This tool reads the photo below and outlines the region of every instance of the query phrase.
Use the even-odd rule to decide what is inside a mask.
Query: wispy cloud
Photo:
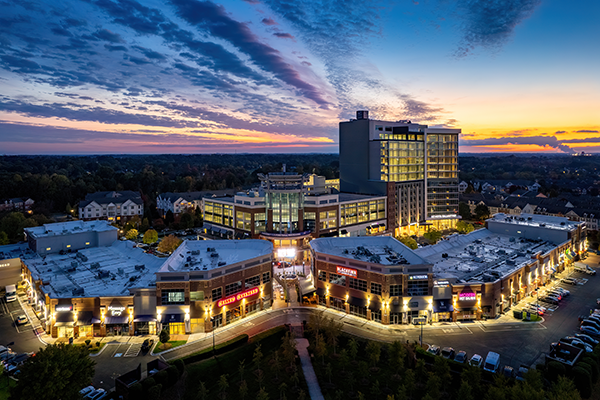
[[[491,146],[506,145],[510,144],[515,145],[536,145],[544,147],[549,147],[557,149],[566,153],[571,153],[575,152],[568,146],[564,144],[569,141],[559,141],[555,136],[522,136],[520,137],[502,137],[496,138],[474,139],[461,139],[461,145],[470,146]]]

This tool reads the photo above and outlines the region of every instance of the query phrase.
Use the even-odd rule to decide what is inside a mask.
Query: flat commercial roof
[[[32,252],[23,255],[21,259],[31,272],[35,280],[41,279],[44,283],[43,290],[54,298],[91,297],[129,295],[129,289],[136,288],[146,288],[154,285],[156,280],[155,274],[165,260],[146,253],[140,248],[134,247],[135,243],[128,241],[114,241],[111,246],[89,248],[62,255],[58,253],[48,254],[42,257]]]
[[[26,233],[31,236],[37,238],[64,235],[70,235],[75,233],[92,232],[104,232],[118,229],[104,220],[83,221],[79,220],[75,221],[71,221],[46,224],[36,227],[25,228]]]
[[[389,236],[378,236],[376,237],[338,237],[313,239],[309,244],[316,252],[350,259],[360,260],[382,265],[415,265],[430,264],[430,263],[397,240]]]
[[[210,270],[256,258],[256,257],[271,256],[273,252],[273,246],[271,242],[263,240],[253,239],[247,239],[245,240],[203,241],[184,241],[172,255],[163,263],[158,272],[163,273],[182,271]]]
[[[486,229],[480,229],[465,235],[456,234],[433,245],[417,249],[415,253],[433,263],[433,271],[436,278],[445,279],[455,279],[457,283],[480,282],[492,282],[517,270],[535,261],[532,256],[540,252],[544,254],[554,249],[556,245],[545,241],[528,239],[493,233]]]
[[[344,202],[357,201],[369,201],[367,200],[386,198],[386,196],[384,195],[366,195],[340,192],[338,195],[339,195],[339,201],[340,203]]]
[[[523,213],[515,216],[502,213],[498,213],[486,221],[491,222],[515,225],[523,225],[537,227],[542,227],[546,229],[570,231],[579,225],[583,224],[583,222],[575,221],[571,221],[565,217],[550,216],[535,214],[527,214]]]

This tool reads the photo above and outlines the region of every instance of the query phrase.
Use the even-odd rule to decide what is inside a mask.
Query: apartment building
[[[107,191],[105,192],[98,192],[87,194],[85,199],[79,203],[79,219],[86,221],[95,220],[105,220],[112,223],[117,222],[126,222],[135,216],[142,217],[144,210],[144,205],[141,196],[138,192],[128,191]]]

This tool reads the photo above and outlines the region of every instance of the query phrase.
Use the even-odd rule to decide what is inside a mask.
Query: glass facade
[[[225,204],[218,203],[204,200],[204,220],[207,222],[213,222],[222,225],[233,227],[233,205]]]
[[[354,224],[384,219],[386,215],[385,206],[386,208],[385,199],[380,200],[345,204],[340,204],[340,225],[341,227]]]
[[[425,164],[424,162],[425,158],[423,134],[408,134],[404,135],[389,135],[392,136],[402,136],[401,140],[384,140],[380,142],[381,170],[381,180],[388,182],[399,182],[424,179]]]
[[[427,175],[428,179],[427,190],[427,210],[428,218],[443,217],[449,217],[458,214],[458,201],[459,197],[458,186],[458,134],[427,134]]]
[[[298,232],[298,211],[302,206],[302,193],[298,192],[294,193],[284,192],[271,192],[266,195],[268,209],[272,209],[273,213],[273,231],[280,233],[289,233]]]

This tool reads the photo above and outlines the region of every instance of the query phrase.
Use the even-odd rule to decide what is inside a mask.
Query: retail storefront
[[[162,322],[162,329],[167,330],[170,335],[181,335],[186,334],[185,314],[177,313],[166,314],[162,315],[161,324]]]
[[[453,296],[453,306],[454,310],[453,317],[453,321],[470,321],[479,319],[478,306],[478,298],[481,296],[475,292],[473,288],[467,286],[461,289],[461,291]]]
[[[157,334],[156,324],[157,318],[152,315],[136,315],[133,320],[134,324],[135,335],[153,335]]]
[[[94,311],[80,311],[77,313],[77,317],[75,337],[84,338],[91,338],[98,335],[99,328],[101,321],[100,317],[94,316]]]
[[[452,303],[452,299],[438,299],[433,301],[433,313],[432,318],[433,322],[441,322],[452,321],[452,314],[454,310]]]

